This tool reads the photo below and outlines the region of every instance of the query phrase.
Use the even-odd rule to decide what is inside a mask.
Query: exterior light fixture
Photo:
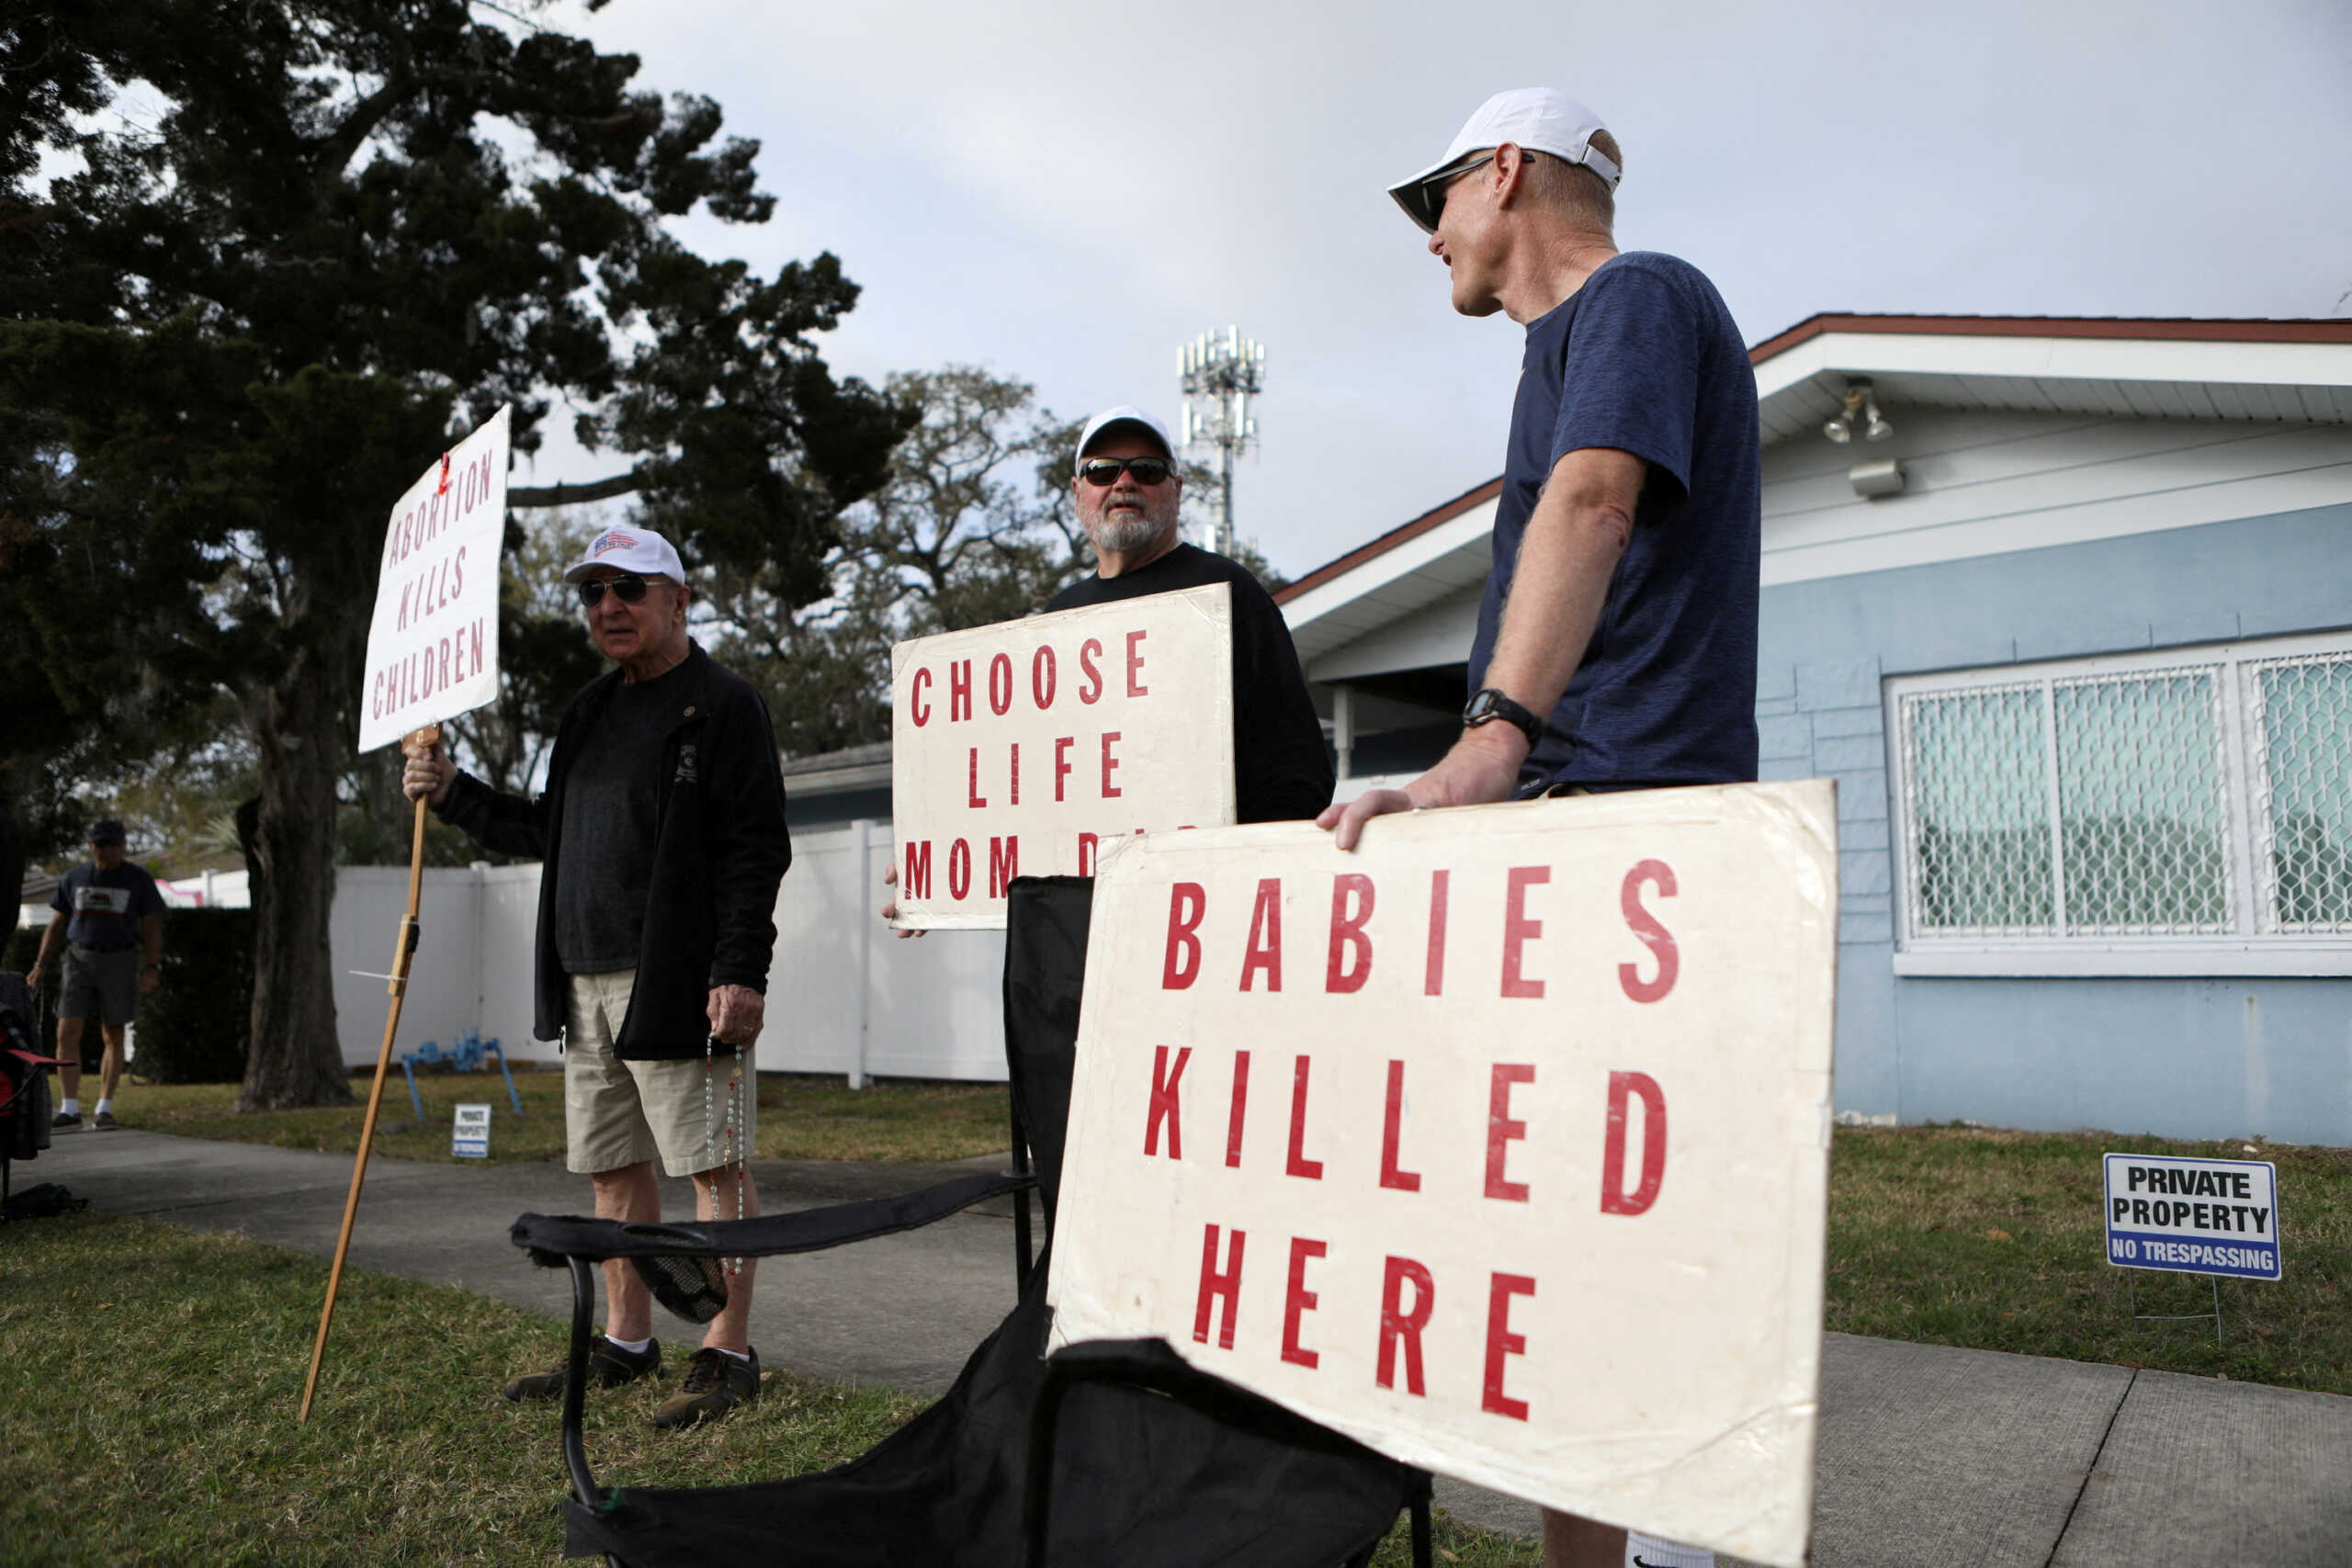
[[[1872,383],[1867,378],[1851,378],[1843,398],[1841,411],[1823,425],[1823,434],[1834,444],[1846,445],[1853,439],[1858,428],[1865,442],[1876,443],[1894,434],[1894,426],[1883,415],[1876,404]]]

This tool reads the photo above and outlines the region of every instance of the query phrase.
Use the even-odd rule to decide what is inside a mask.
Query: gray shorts
[[[144,962],[141,950],[135,947],[103,952],[69,944],[62,965],[59,1015],[62,1020],[99,1017],[105,1025],[119,1027],[131,1022],[137,1010],[140,980]]]
[[[748,1157],[756,1122],[756,1098],[752,1049],[719,1048],[711,1058],[626,1062],[616,1055],[615,1040],[628,1008],[636,970],[570,976],[566,1046],[567,1168],[582,1175],[606,1172],[659,1157],[666,1175],[692,1175]]]

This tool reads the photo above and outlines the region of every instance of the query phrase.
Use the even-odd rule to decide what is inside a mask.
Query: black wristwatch
[[[1464,728],[1474,728],[1498,719],[1506,720],[1520,729],[1526,738],[1532,750],[1539,742],[1543,730],[1543,720],[1497,688],[1487,687],[1475,694],[1462,713]]]

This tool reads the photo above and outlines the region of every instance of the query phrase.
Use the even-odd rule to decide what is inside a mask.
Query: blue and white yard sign
[[[2277,1280],[2282,1274],[2274,1163],[2109,1153],[2104,1157],[2108,1260],[2114,1266]]]
[[[452,1153],[456,1157],[488,1158],[491,1126],[492,1105],[484,1104],[458,1104],[454,1109]]]

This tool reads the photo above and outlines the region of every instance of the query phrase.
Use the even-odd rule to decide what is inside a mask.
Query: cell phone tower
[[[1233,547],[1233,491],[1235,457],[1256,444],[1257,424],[1250,413],[1250,400],[1261,391],[1265,355],[1263,344],[1239,335],[1238,327],[1228,326],[1222,337],[1205,333],[1180,350],[1180,381],[1185,399],[1182,424],[1182,445],[1212,444],[1217,448],[1220,491],[1217,518],[1210,546],[1218,554],[1230,556]]]

